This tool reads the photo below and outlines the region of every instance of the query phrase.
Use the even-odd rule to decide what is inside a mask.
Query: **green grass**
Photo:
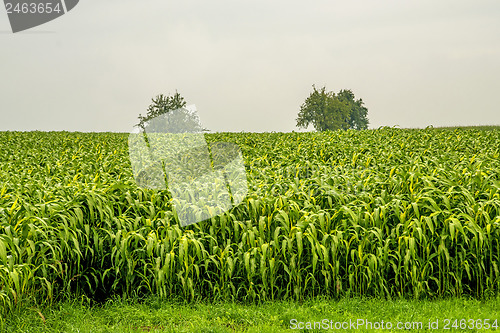
[[[483,131],[494,130],[498,130],[500,129],[500,125],[480,125],[458,126],[439,126],[435,127],[431,125],[426,128],[426,129],[441,130],[472,130]],[[423,128],[419,128],[409,127],[410,128],[405,128],[405,130],[423,130]],[[393,127],[398,129],[398,126]]]
[[[440,129],[445,129],[454,130],[458,129],[467,130],[496,130],[500,129],[500,125],[478,125],[474,126],[453,126],[439,127],[436,128]]]
[[[293,315],[299,320],[317,320],[310,311],[318,307],[332,318],[402,318],[422,318],[427,321],[435,316],[498,316],[488,310],[500,308],[497,301],[460,301],[467,297],[483,300],[499,296],[500,283],[500,130],[458,129],[407,130],[384,128],[371,131],[340,131],[320,133],[219,133],[206,135],[208,142],[225,141],[237,143],[244,157],[250,191],[242,203],[227,213],[184,228],[179,227],[168,191],[156,191],[137,187],[128,158],[127,134],[85,133],[0,132],[0,316],[7,315],[5,331],[75,331],[112,332],[145,326],[163,327],[172,331],[200,331],[211,326],[215,332],[236,329],[271,331],[285,329]],[[156,297],[165,301],[131,305],[116,300],[113,295]],[[64,301],[72,298],[106,306],[91,308]],[[353,296],[383,299],[404,299],[408,301],[369,301],[367,306]],[[342,301],[318,301],[317,297],[328,297]],[[236,306],[234,301],[263,306]],[[194,303],[208,302],[196,311]],[[308,299],[316,299],[307,303],[291,303]],[[172,303],[173,298],[187,303]]]
[[[500,326],[500,299],[480,300],[456,298],[430,301],[424,300],[391,300],[347,298],[338,301],[322,299],[311,300],[302,303],[279,301],[256,304],[218,303],[181,303],[162,301],[156,298],[149,298],[144,301],[115,299],[100,306],[91,307],[84,297],[76,300],[61,302],[45,308],[28,307],[16,310],[4,320],[3,332],[222,332],[287,332],[294,331],[325,332],[333,330],[290,330],[291,322],[295,318],[299,322],[320,322],[325,319],[335,322],[345,322],[363,320],[371,322],[390,322],[395,327],[398,322],[422,323],[424,329],[438,319],[439,329],[430,330],[434,332],[450,332],[444,329],[445,320],[450,319],[450,329],[455,319],[467,319],[497,321]],[[356,329],[341,330],[343,332],[376,332],[375,328],[367,330],[365,324]],[[412,328],[411,332],[429,331]],[[392,332],[388,329],[379,331]]]

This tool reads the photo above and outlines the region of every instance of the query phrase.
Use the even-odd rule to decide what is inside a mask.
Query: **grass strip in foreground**
[[[152,297],[144,301],[115,299],[101,306],[90,306],[85,301],[79,300],[61,302],[45,308],[32,307],[19,309],[4,318],[2,324],[2,331],[7,332],[245,332],[416,332],[491,332],[500,330],[494,327],[495,321],[500,326],[500,299],[491,299],[483,301],[457,298],[442,300],[396,300],[364,299],[356,298],[336,300],[317,299],[301,303],[279,301],[260,304],[215,303],[191,304],[160,301]],[[332,329],[336,323],[350,323],[347,329]],[[399,323],[406,326],[409,322],[414,327],[407,329],[399,329],[395,326]],[[479,323],[483,325],[488,321],[490,325],[490,329],[478,328]],[[323,328],[314,328],[314,322],[321,323]],[[422,328],[418,328],[418,323],[422,323]],[[434,327],[429,329],[431,322]]]

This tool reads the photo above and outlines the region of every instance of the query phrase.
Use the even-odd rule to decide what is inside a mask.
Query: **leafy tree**
[[[367,117],[368,110],[363,105],[362,99],[355,100],[355,96],[351,90],[341,90],[337,95],[338,99],[348,104],[350,108],[349,124],[349,128],[358,130],[367,129],[368,127],[369,121]]]
[[[185,109],[186,102],[182,96],[177,92],[172,96],[165,96],[161,94],[152,99],[152,104],[148,107],[146,116],[139,115],[139,122],[136,126],[140,128],[144,132],[152,133],[157,132],[182,133],[183,132],[198,132],[204,130],[202,127],[198,117],[195,113]]]
[[[327,92],[325,86],[318,91],[313,84],[313,91],[301,106],[297,120],[297,127],[302,128],[307,128],[311,123],[317,131],[344,129],[366,129],[368,124],[367,113],[368,110],[364,107],[361,99],[356,100],[351,90],[341,90],[337,95],[333,92]]]

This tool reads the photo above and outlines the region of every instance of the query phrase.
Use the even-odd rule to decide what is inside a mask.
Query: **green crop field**
[[[312,133],[232,133],[206,134],[207,142],[228,141],[240,146],[245,162],[249,191],[242,203],[223,215],[182,228],[174,218],[169,192],[138,188],[134,181],[128,155],[127,134],[106,133],[30,132],[0,132],[0,313],[24,304],[56,301],[68,295],[85,295],[96,301],[102,301],[113,295],[156,295],[164,299],[261,301],[268,300],[302,300],[317,296],[338,297],[365,296],[431,299],[452,296],[469,296],[480,298],[498,294],[500,287],[500,129],[438,129],[410,130],[382,128],[377,130]]]

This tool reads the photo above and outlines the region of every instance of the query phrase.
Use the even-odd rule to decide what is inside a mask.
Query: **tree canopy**
[[[297,120],[297,127],[302,128],[307,128],[311,123],[317,131],[344,129],[354,129],[359,130],[368,128],[367,108],[363,106],[362,99],[355,100],[355,96],[351,90],[341,90],[336,94],[333,92],[327,92],[325,87],[318,90],[313,84],[313,90],[309,96],[301,106]]]
[[[172,96],[166,96],[161,94],[152,99],[152,103],[148,107],[146,116],[139,115],[139,122],[136,126],[140,128],[144,132],[154,133],[155,132],[181,133],[186,132],[199,132],[203,130],[202,126],[196,113],[186,109],[186,102],[182,96],[177,92]]]

